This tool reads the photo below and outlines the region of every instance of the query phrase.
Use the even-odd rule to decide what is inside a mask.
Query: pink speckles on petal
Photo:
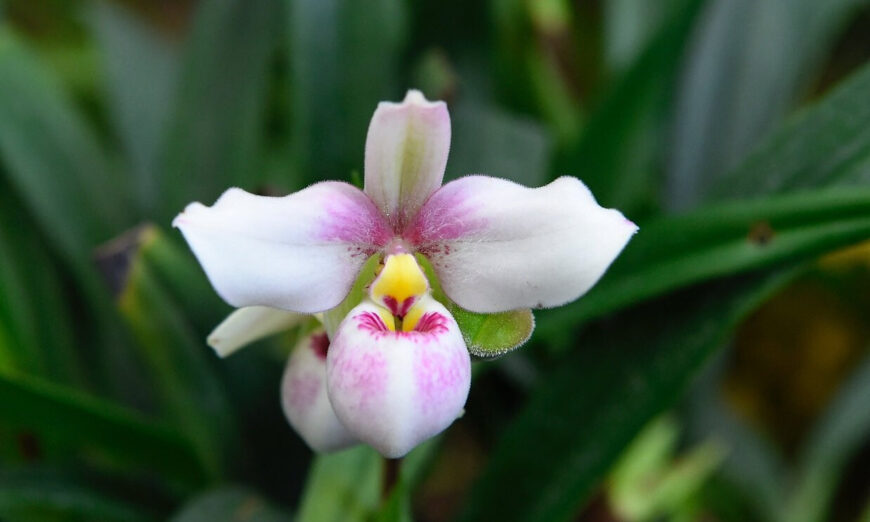
[[[418,351],[415,355],[414,365],[413,369],[416,383],[417,405],[421,410],[421,414],[442,416],[451,414],[455,409],[458,394],[462,394],[463,385],[470,380],[470,358],[460,352],[428,347]],[[442,411],[446,409],[451,412]]]
[[[448,183],[435,192],[427,201],[405,231],[404,238],[419,248],[428,245],[434,245],[442,241],[460,238],[486,226],[486,221],[476,217],[471,199],[464,188],[453,183]]]
[[[387,360],[384,353],[377,350],[371,350],[364,347],[349,347],[342,357],[337,358],[335,364],[328,367],[328,381],[330,385],[330,393],[337,393],[350,398],[345,407],[357,411],[361,410],[365,411],[373,402],[377,402],[384,393],[387,383]]]
[[[300,412],[300,414],[305,415],[316,399],[320,383],[320,379],[313,375],[309,374],[303,375],[293,375],[289,377],[286,386],[286,392],[288,395],[288,404]]]

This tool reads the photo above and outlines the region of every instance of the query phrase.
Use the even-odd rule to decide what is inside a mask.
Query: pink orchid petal
[[[445,102],[428,102],[420,92],[411,90],[402,103],[383,102],[379,104],[369,125],[365,155],[365,191],[373,200],[396,230],[400,230],[414,215],[428,197],[441,185],[447,160],[451,134],[449,115]]]
[[[431,261],[446,294],[460,306],[474,312],[491,313],[523,308],[538,308],[558,306],[578,298],[596,283],[638,228],[617,210],[601,208],[584,184],[575,178],[563,177],[541,188],[528,188],[506,180],[481,176],[469,176],[447,184],[430,197],[406,233],[406,239]]]
[[[304,336],[293,351],[288,361],[282,381],[281,392],[283,410],[290,424],[313,451],[323,452],[336,451],[350,446],[358,442],[337,418],[329,401],[326,384],[326,359],[329,343],[327,336],[323,329]]]
[[[238,189],[228,189],[211,208],[198,203],[191,203],[173,222],[182,232],[218,293],[229,303],[238,307],[259,305],[306,313],[327,310],[339,304],[347,294],[360,268],[367,258],[389,240],[391,234],[379,211],[367,196],[349,184],[336,182],[322,182],[285,197],[268,197],[253,195]]]
[[[427,307],[414,332],[388,331],[378,312],[385,310],[370,301],[365,301],[350,312],[337,331],[327,358],[327,381],[329,396],[338,417],[351,432],[388,458],[397,458],[406,454],[418,444],[446,429],[462,412],[470,388],[470,358],[455,320],[444,307],[430,298],[419,305]]]

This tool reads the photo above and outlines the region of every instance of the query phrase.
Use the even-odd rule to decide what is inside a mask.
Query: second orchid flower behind
[[[369,126],[365,154],[365,190],[340,182],[322,182],[281,198],[256,196],[235,188],[224,193],[211,208],[193,202],[175,220],[219,295],[238,309],[211,333],[209,342],[222,357],[252,341],[308,321],[312,314],[328,326],[309,329],[289,358],[282,386],[283,407],[290,423],[313,450],[330,452],[363,441],[388,458],[403,456],[421,442],[445,430],[462,412],[471,385],[471,360],[463,333],[448,307],[483,314],[559,306],[579,297],[595,284],[638,228],[618,211],[601,207],[578,179],[564,176],[541,188],[527,188],[506,180],[477,175],[464,177],[442,186],[451,135],[447,104],[427,101],[419,91],[409,91],[403,103],[380,103]],[[368,260],[376,264],[376,272],[362,270]],[[429,273],[419,265],[424,259],[432,266]],[[354,283],[365,291],[351,293]]]

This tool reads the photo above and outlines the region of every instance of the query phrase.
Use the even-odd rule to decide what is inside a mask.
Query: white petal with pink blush
[[[328,398],[326,382],[326,361],[329,343],[326,333],[321,329],[302,338],[292,353],[288,361],[282,381],[281,396],[283,409],[290,424],[307,444],[315,451],[322,452],[336,451],[358,443],[357,439],[351,434],[337,418]]]
[[[305,313],[319,312],[336,306],[344,299],[365,260],[387,242],[391,235],[381,214],[369,198],[354,186],[338,182],[322,182],[285,197],[267,197],[250,194],[239,189],[229,189],[210,208],[198,203],[191,203],[173,222],[182,232],[218,293],[229,303],[237,307],[258,305]]]
[[[330,400],[339,419],[353,434],[388,458],[397,458],[406,454],[418,444],[444,430],[461,414],[468,395],[471,380],[470,357],[456,322],[444,306],[427,296],[419,303],[422,313],[413,331],[392,331],[388,323],[393,319],[383,308],[367,300],[353,309],[338,328],[327,357],[327,381]]]
[[[447,184],[430,197],[405,234],[406,238],[431,261],[446,294],[461,307],[478,313],[492,313],[523,308],[543,308],[559,306],[580,297],[596,283],[636,231],[638,227],[616,210],[599,206],[587,187],[576,178],[562,177],[541,188],[528,188],[507,180],[482,176],[469,176]]]

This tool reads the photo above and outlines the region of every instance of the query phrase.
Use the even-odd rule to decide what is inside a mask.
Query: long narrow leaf
[[[86,449],[103,454],[118,462],[125,463],[139,470],[157,472],[167,479],[189,484],[203,480],[203,471],[191,445],[184,439],[165,425],[114,404],[74,390],[37,379],[3,372],[0,376],[0,423],[34,431],[41,435],[82,450]]]

